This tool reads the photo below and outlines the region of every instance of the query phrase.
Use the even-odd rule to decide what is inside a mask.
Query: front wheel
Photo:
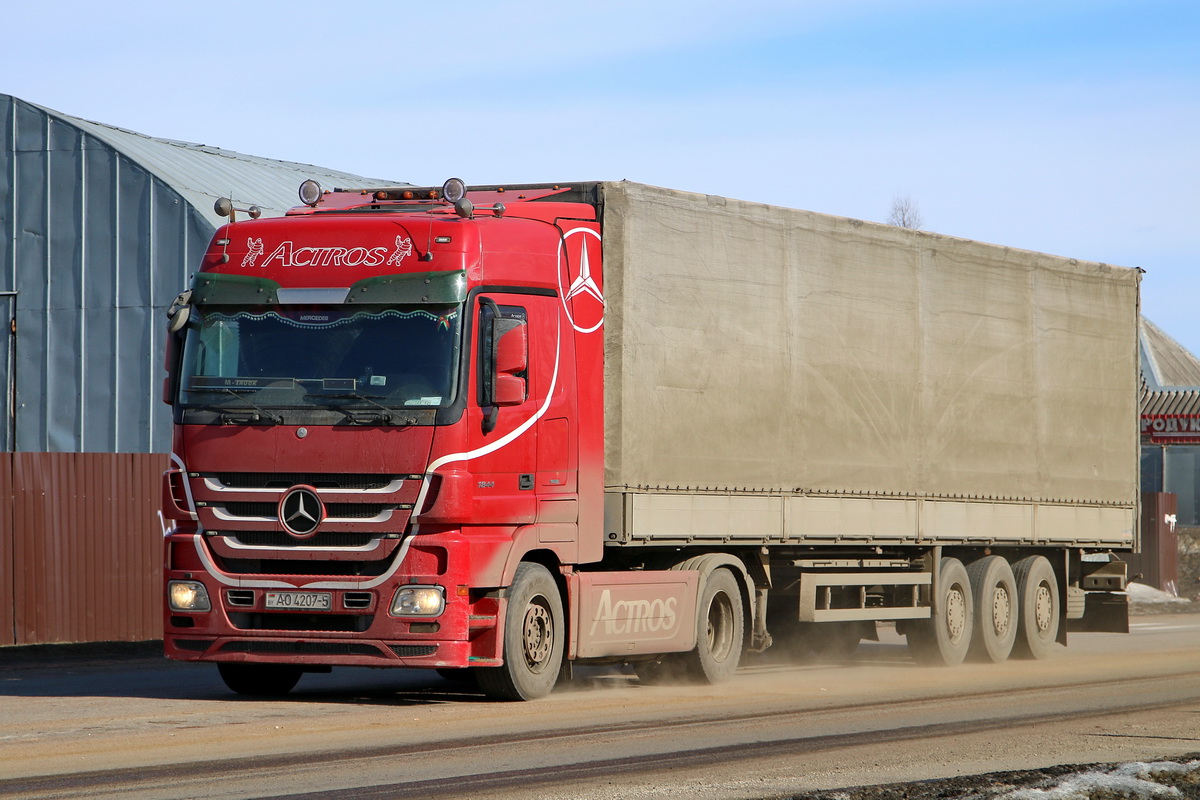
[[[302,668],[296,666],[280,664],[218,663],[219,674],[228,688],[238,694],[256,696],[283,696],[290,692],[298,682],[303,672]]]
[[[503,638],[503,665],[496,667],[480,667],[474,672],[479,686],[489,697],[501,700],[528,700],[540,698],[550,693],[556,683],[562,663],[564,635],[564,617],[559,589],[549,571],[540,564],[523,562],[517,568],[508,596]]]

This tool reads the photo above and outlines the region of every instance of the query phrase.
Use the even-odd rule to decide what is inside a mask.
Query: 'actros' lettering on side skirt
[[[674,597],[664,598],[612,601],[610,589],[602,592],[596,613],[592,623],[591,635],[595,635],[597,627],[603,622],[603,633],[608,636],[641,633],[669,633],[675,628],[677,621],[675,607],[678,599]]]

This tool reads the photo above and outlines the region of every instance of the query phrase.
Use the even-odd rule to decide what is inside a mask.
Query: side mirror
[[[168,332],[175,335],[186,326],[190,316],[191,307],[190,303],[192,294],[192,290],[187,290],[176,297],[167,311],[168,323]]]
[[[496,428],[500,407],[520,405],[528,398],[528,386],[525,374],[528,366],[528,338],[526,321],[516,316],[504,317],[500,308],[492,298],[480,297],[480,335],[478,401],[483,410],[482,433],[489,434]]]
[[[497,318],[492,321],[492,349],[491,360],[493,365],[491,395],[492,404],[498,406],[512,406],[524,402],[527,396],[527,381],[522,375],[528,368],[528,349],[527,326],[523,320],[510,318]]]

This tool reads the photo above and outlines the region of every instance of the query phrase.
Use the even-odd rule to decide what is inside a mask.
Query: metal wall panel
[[[86,173],[84,237],[91,243],[85,251],[81,270],[84,276],[84,310],[89,319],[80,354],[83,386],[82,399],[88,412],[85,416],[80,449],[85,452],[111,452],[118,449],[115,430],[117,415],[115,386],[118,366],[113,359],[116,337],[116,315],[97,311],[116,307],[115,260],[115,230],[118,210],[113,189],[118,167],[116,154],[107,148],[93,146],[86,148],[83,155]]]
[[[4,194],[0,197],[6,241],[0,291],[16,290],[15,366],[0,376],[0,387],[15,375],[15,420],[6,413],[0,450],[76,452],[164,452],[170,447],[170,414],[161,403],[163,313],[199,261],[214,227],[174,189],[142,166],[66,119],[50,115],[45,110],[0,94],[6,128],[2,158]]]
[[[211,209],[217,195],[232,195],[239,204],[255,203],[277,215],[296,203],[295,186],[310,176],[328,185],[384,186],[398,183],[364,178],[318,167],[253,157],[199,145],[163,140],[72,117],[0,93],[0,293],[16,291],[17,338],[0,334],[15,350],[14,364],[6,364],[7,348],[0,342],[0,389],[16,381],[16,403],[0,393],[0,450],[69,452],[164,452],[170,448],[170,412],[161,402],[164,311],[197,267],[216,226],[224,221]]]
[[[0,198],[14,198],[15,142],[15,122],[16,108],[14,104],[0,103],[0,183]],[[0,289],[11,290],[14,284],[13,270],[14,266],[13,252],[15,232],[14,225],[14,205],[12,201],[0,202],[0,269]]]
[[[0,646],[15,644],[15,630],[14,551],[15,544],[12,512],[0,511]],[[0,457],[0,499],[7,500],[13,496],[11,459],[7,457]],[[12,504],[8,503],[6,508],[11,509]]]
[[[1179,537],[1177,531],[1177,496],[1171,493],[1145,492],[1142,496],[1142,512],[1140,516],[1141,540],[1141,552],[1127,557],[1129,564],[1129,578],[1177,595],[1179,576]]]
[[[45,336],[46,370],[45,418],[49,421],[45,449],[59,452],[76,450],[84,412],[78,399],[81,395],[78,348],[84,334],[85,316],[77,311],[82,308],[83,272],[80,268],[85,241],[82,235],[83,205],[83,161],[78,156],[82,135],[72,127],[51,119],[47,127],[47,183],[49,190],[47,221],[47,267],[45,273],[45,312],[38,335]],[[31,284],[26,283],[20,288],[27,289]]]
[[[23,644],[96,641],[138,641],[160,637],[161,530],[156,517],[159,482],[167,457],[155,454],[6,453],[1,461],[11,463],[10,492],[4,530],[11,532],[7,558],[11,573],[7,643]]]

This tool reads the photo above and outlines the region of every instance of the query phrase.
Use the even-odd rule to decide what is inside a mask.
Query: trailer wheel
[[[295,687],[303,672],[301,667],[283,664],[218,663],[218,670],[223,681],[230,690],[242,695],[265,696],[285,696]]]
[[[940,563],[940,613],[934,618],[912,621],[907,627],[907,636],[909,649],[915,660],[920,664],[952,666],[959,664],[965,659],[970,645],[973,623],[973,612],[974,606],[969,577],[965,568],[957,558],[943,558]]]
[[[711,684],[721,682],[732,677],[740,661],[744,639],[744,624],[741,592],[737,581],[728,569],[716,569],[709,575],[697,609],[697,648],[682,656],[687,676],[697,681]]]
[[[1057,578],[1048,560],[1042,556],[1032,556],[1016,563],[1013,567],[1018,597],[1018,622],[1016,639],[1013,653],[1016,658],[1035,659],[1046,658],[1052,651],[1057,641],[1060,619],[1060,599]]]
[[[970,564],[967,570],[975,602],[974,615],[974,626],[968,657],[974,661],[1001,663],[1009,657],[1015,643],[1018,620],[1018,600],[1014,574],[1006,559],[994,555],[982,558]]]
[[[525,562],[518,566],[509,593],[505,618],[502,667],[477,667],[475,674],[480,688],[490,697],[501,700],[528,700],[540,698],[550,693],[558,678],[563,657],[564,621],[561,598],[557,585],[548,570],[540,564]]]

